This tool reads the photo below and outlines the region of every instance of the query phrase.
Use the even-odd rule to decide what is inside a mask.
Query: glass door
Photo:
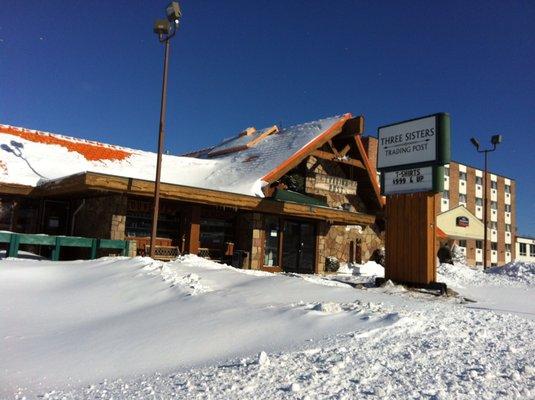
[[[283,269],[285,272],[310,273],[314,273],[315,255],[315,232],[314,225],[310,223],[294,221],[286,221],[284,226],[283,245],[283,259],[282,257]]]

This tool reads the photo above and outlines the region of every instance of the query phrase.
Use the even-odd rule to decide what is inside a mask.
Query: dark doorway
[[[283,269],[285,272],[308,273],[314,273],[315,259],[315,232],[314,225],[310,223],[294,221],[286,221],[284,226],[283,243],[283,258],[282,256]]]

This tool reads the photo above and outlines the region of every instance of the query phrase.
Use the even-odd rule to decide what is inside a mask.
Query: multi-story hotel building
[[[516,199],[516,184],[514,179],[509,178],[488,172],[487,180],[488,228],[487,263],[491,266],[502,265],[515,259],[516,213],[515,203]],[[484,172],[480,169],[453,161],[445,167],[444,182],[444,190],[438,200],[437,208],[441,214],[460,206],[464,206],[471,214],[483,222],[484,210]],[[464,239],[457,237],[457,243],[466,256],[469,265],[483,265],[483,241],[468,238]]]

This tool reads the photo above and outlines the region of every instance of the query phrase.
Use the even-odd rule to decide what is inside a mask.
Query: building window
[[[505,224],[505,231],[507,232],[511,232],[511,225],[509,224]]]
[[[533,244],[531,244],[530,247],[530,257],[535,257],[535,245]]]
[[[482,206],[483,204],[483,200],[480,198],[476,198],[476,201],[475,202],[477,206]]]
[[[505,248],[507,252],[511,252],[511,244],[505,244]]]
[[[482,185],[482,177],[478,176],[476,176],[475,183],[478,185]]]
[[[491,250],[498,250],[497,242],[491,242]]]
[[[265,242],[264,261],[264,265],[269,266],[278,266],[279,241],[280,231],[279,222],[279,218],[270,216],[265,218]]]
[[[467,199],[465,194],[459,194],[459,202],[462,203],[466,203],[466,199]]]
[[[493,221],[489,223],[491,224],[490,225],[491,229],[496,230],[497,230],[497,222]]]
[[[151,232],[152,216],[151,212],[152,208],[152,202],[136,199],[128,199],[127,204],[127,211],[125,224],[126,236],[131,237],[149,237]],[[177,207],[163,201],[160,205],[160,211],[158,216],[157,237],[159,238],[175,240],[178,238],[179,224],[179,213]]]
[[[491,267],[497,267],[497,263],[491,263]]]
[[[466,180],[467,175],[466,172],[461,172],[460,170],[459,175],[459,179],[462,180]]]
[[[449,167],[445,167],[444,170],[444,175],[445,177],[449,177],[450,173],[449,172]]]
[[[491,188],[493,189],[497,189],[497,181],[491,181]]]
[[[476,240],[476,249],[483,249],[483,241],[481,240]]]
[[[511,205],[507,204],[505,206],[505,212],[511,212]]]
[[[445,199],[449,199],[449,192],[448,190],[444,190],[442,194],[442,198]]]
[[[495,201],[491,201],[491,209],[496,210],[497,208],[497,202]]]
[[[459,246],[462,247],[466,247],[466,240],[459,240]]]
[[[505,185],[505,190],[504,188],[505,193],[509,193],[510,194],[511,192],[510,185]]]
[[[519,243],[519,252],[521,256],[526,256],[527,254],[527,244],[525,243]]]

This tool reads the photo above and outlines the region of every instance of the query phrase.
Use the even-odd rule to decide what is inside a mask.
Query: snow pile
[[[485,272],[489,274],[496,274],[500,276],[505,276],[510,279],[516,281],[524,283],[531,285],[535,285],[535,263],[521,262],[512,262],[500,267],[493,267],[486,270]]]
[[[352,264],[352,273],[355,275],[371,276],[378,277],[384,277],[385,271],[383,266],[373,261],[369,261],[363,264]]]
[[[461,286],[469,284],[473,285],[484,282],[485,276],[481,271],[466,265],[452,264],[443,263],[439,265],[437,272],[437,277],[438,281],[443,282],[449,285],[457,286]]]
[[[535,299],[533,286],[496,286],[494,292],[481,285],[483,295],[493,294],[486,304],[478,301],[472,309],[454,300],[427,296],[412,297],[389,286],[359,290],[344,284],[326,286],[320,277],[308,280],[298,275],[272,274],[238,270],[193,256],[184,256],[171,263],[156,262],[148,258],[105,258],[89,261],[59,262],[8,259],[0,261],[0,398],[34,396],[50,399],[210,398],[214,399],[345,398],[423,398],[446,399],[471,398],[533,398],[535,394],[535,343],[528,334],[535,330]],[[478,273],[496,282],[511,281],[507,276]],[[453,274],[451,267],[443,267],[443,271]],[[517,299],[504,305],[504,298]],[[482,283],[480,276],[471,281]]]
[[[475,287],[482,286],[502,286],[502,287],[531,285],[535,284],[533,264],[519,263],[511,263],[501,267],[490,268],[486,270],[478,269],[466,265],[458,264],[453,265],[444,263],[439,265],[437,275],[438,281],[443,282],[450,286],[462,288],[469,286]]]
[[[340,305],[336,303],[329,302],[327,303],[320,303],[314,306],[313,310],[328,314],[334,314],[339,313],[343,310],[342,309]]]
[[[25,393],[42,393],[52,389],[64,389],[121,377],[130,377],[172,369],[185,370],[192,367],[223,362],[231,358],[266,352],[283,351],[328,336],[355,330],[365,332],[395,324],[396,320],[387,319],[379,307],[376,312],[357,304],[355,290],[346,285],[326,286],[291,276],[249,273],[193,256],[186,256],[170,263],[156,262],[149,258],[103,258],[98,260],[62,262],[20,260],[0,260],[0,382],[0,397],[4,398],[22,388]],[[318,303],[345,304],[344,312],[331,313],[334,309],[326,305],[323,313],[312,309]]]

